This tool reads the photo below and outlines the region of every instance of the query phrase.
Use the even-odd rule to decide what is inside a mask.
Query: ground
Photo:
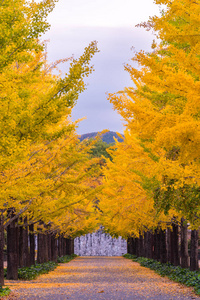
[[[152,300],[183,300],[200,299],[200,297],[196,296],[191,289],[171,281],[165,277],[161,277],[153,271],[143,267],[136,263],[121,257],[79,257],[69,263],[65,264],[60,264],[56,270],[48,274],[42,275],[35,280],[29,281],[6,281],[6,285],[10,287],[13,292],[10,299],[23,300],[45,300],[64,300],[68,299],[73,300],[98,300],[102,299],[115,300],[143,300],[147,299]]]

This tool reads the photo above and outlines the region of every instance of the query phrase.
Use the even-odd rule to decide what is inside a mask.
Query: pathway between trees
[[[150,299],[155,300],[167,300],[171,299],[176,300],[200,299],[200,297],[194,295],[190,288],[184,287],[167,279],[161,277],[152,271],[140,266],[140,265],[122,257],[79,257],[69,263],[60,265],[56,270],[48,274],[42,275],[38,279],[27,282],[19,281],[6,282],[14,292],[16,296],[11,299],[24,300],[22,299],[31,300],[43,299],[54,300],[64,300],[68,299],[73,300],[94,300],[98,299],[119,300],[135,299],[140,300]]]

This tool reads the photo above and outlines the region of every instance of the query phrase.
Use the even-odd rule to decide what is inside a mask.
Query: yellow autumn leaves
[[[5,0],[0,4],[0,26],[1,38],[0,61],[0,181],[1,192],[0,199],[1,226],[7,227],[9,220],[8,209],[12,209],[14,218],[27,216],[30,222],[41,221],[46,224],[51,224],[51,229],[72,236],[77,230],[96,226],[96,214],[93,201],[95,197],[94,192],[99,171],[95,159],[91,159],[89,152],[93,142],[85,144],[80,142],[76,133],[77,122],[71,122],[71,112],[80,94],[85,88],[84,78],[88,76],[93,70],[90,62],[94,54],[98,51],[96,42],[91,42],[79,59],[72,59],[68,70],[63,77],[53,74],[54,69],[59,63],[70,59],[64,59],[49,65],[46,61],[44,53],[44,46],[38,40],[41,34],[47,30],[49,26],[46,20],[47,15],[54,7],[56,1],[52,0],[38,3],[34,1],[20,0],[13,1]],[[91,220],[87,221],[89,215]]]
[[[200,46],[200,1],[180,0],[169,1],[154,1],[158,4],[164,4],[165,8],[160,17],[152,17],[144,26],[152,28],[160,40],[154,45],[151,53],[145,53],[141,51],[134,56],[133,61],[139,63],[139,70],[129,65],[125,66],[133,81],[133,87],[127,88],[122,92],[110,96],[110,101],[126,122],[125,138],[122,144],[117,143],[117,151],[112,151],[113,161],[107,163],[105,170],[104,190],[101,205],[104,215],[103,220],[111,233],[127,236],[136,235],[146,230],[155,229],[158,225],[165,227],[173,217],[179,218],[184,217],[193,227],[198,228],[200,224],[200,196],[199,189],[200,169],[199,144],[200,138],[199,134],[200,118],[200,66],[199,62]]]

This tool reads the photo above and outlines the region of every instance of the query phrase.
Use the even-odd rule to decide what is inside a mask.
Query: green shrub
[[[155,260],[142,257],[136,257],[132,255],[128,254],[130,255],[124,255],[125,258],[128,258],[139,263],[140,263],[140,265],[151,269],[155,271],[160,275],[162,276],[166,276],[172,280],[187,285],[185,286],[190,286],[194,288],[195,292],[200,295],[200,271],[191,271],[188,269],[181,268],[180,266],[174,266],[168,263],[164,264],[162,264],[159,262]]]
[[[34,279],[39,275],[48,273],[53,270],[59,265],[57,264],[60,263],[66,263],[78,256],[74,254],[72,255],[68,255],[61,257],[58,258],[58,263],[57,262],[50,261],[42,264],[37,264],[33,265],[30,267],[19,268],[18,271],[18,278],[24,280],[30,280]],[[7,269],[4,269],[4,277],[6,277],[7,273]]]
[[[57,263],[66,263],[72,260],[76,257],[78,256],[75,254],[71,254],[73,255],[66,255],[62,257],[58,257],[57,261],[59,262]]]
[[[49,261],[51,262],[45,262],[47,263],[33,265],[30,267],[19,268],[18,271],[18,277],[19,279],[30,280],[35,279],[38,275],[45,274],[53,270],[57,267],[58,264],[55,262]]]
[[[4,296],[8,296],[10,294],[11,290],[7,287],[3,288],[0,286],[0,298]]]

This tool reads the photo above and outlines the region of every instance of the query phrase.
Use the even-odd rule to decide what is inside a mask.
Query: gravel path
[[[60,265],[56,270],[48,274],[42,275],[38,279],[27,282],[19,281],[6,282],[14,292],[15,296],[11,299],[24,300],[35,300],[39,299],[58,300],[98,300],[102,299],[115,300],[143,300],[147,299],[154,300],[183,300],[200,299],[200,297],[194,295],[191,289],[180,285],[158,275],[154,272],[141,266],[137,263],[121,257],[79,257],[69,263]]]

